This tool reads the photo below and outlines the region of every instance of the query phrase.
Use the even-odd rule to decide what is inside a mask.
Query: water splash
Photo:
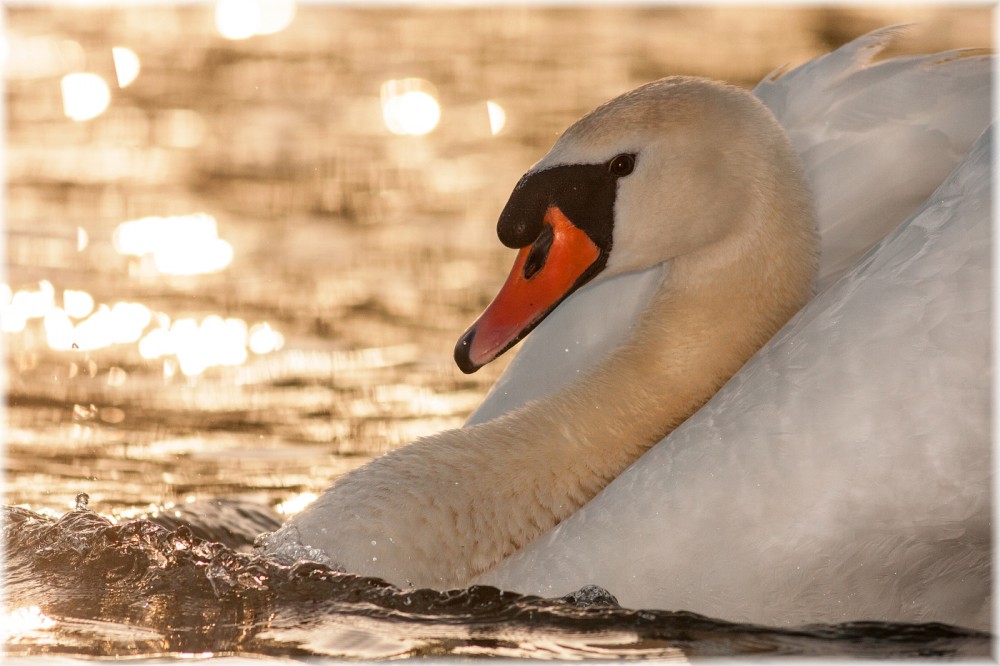
[[[132,520],[116,524],[88,509],[86,494],[79,494],[76,509],[55,520],[18,508],[2,508],[3,534],[9,558],[5,581],[10,608],[38,608],[38,615],[60,620],[41,637],[28,631],[7,647],[11,656],[34,655],[45,641],[71,643],[73,632],[85,631],[95,636],[82,651],[91,656],[122,656],[156,653],[231,653],[274,656],[392,657],[461,655],[549,658],[631,658],[684,659],[689,657],[795,655],[857,657],[985,657],[992,648],[989,635],[938,624],[853,623],[784,629],[717,621],[693,613],[619,608],[607,591],[590,586],[562,599],[542,599],[480,586],[450,591],[402,590],[380,580],[341,573],[315,561],[283,565],[198,536],[226,524],[244,543],[260,528],[258,523],[233,520],[234,515],[251,516],[258,508],[234,502],[202,506],[202,514],[189,513],[190,522]],[[213,505],[225,512],[222,520],[211,519]]]

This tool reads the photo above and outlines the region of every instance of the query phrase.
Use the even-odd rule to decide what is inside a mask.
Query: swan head
[[[745,238],[792,233],[808,245],[814,232],[810,201],[799,161],[783,131],[769,111],[751,93],[729,85],[692,77],[670,77],[643,86],[601,105],[565,131],[549,152],[519,180],[499,218],[497,229],[500,241],[519,252],[509,275],[499,294],[456,344],[455,359],[462,371],[470,373],[496,358],[524,337],[564,300],[583,285],[625,272],[644,269],[659,263],[698,258],[710,266],[714,255],[738,254]]]

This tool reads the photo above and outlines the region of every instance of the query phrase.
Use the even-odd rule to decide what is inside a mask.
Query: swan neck
[[[556,524],[575,511],[706,402],[811,296],[816,251],[810,215],[793,227],[801,231],[774,236],[764,231],[723,240],[710,249],[668,262],[659,287],[626,341],[580,380],[507,415],[481,425],[483,441],[503,442],[514,455],[521,474],[537,476],[528,486],[539,489],[527,501],[540,504],[550,524]],[[539,508],[534,505],[525,512],[539,514]]]

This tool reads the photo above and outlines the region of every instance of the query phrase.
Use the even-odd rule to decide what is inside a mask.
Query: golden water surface
[[[502,361],[469,378],[450,360],[454,342],[501,284],[512,256],[494,237],[495,220],[516,180],[575,118],[608,98],[669,73],[708,76],[750,86],[778,66],[799,64],[883,24],[917,22],[894,53],[990,45],[991,12],[987,7],[787,8],[693,8],[659,5],[563,7],[509,6],[465,8],[298,6],[291,0],[224,0],[212,5],[99,8],[33,6],[6,10],[6,275],[0,290],[0,313],[7,385],[5,502],[62,514],[80,491],[91,495],[91,508],[106,514],[169,511],[193,498],[238,497],[292,511],[345,470],[421,435],[460,425],[502,369]]]

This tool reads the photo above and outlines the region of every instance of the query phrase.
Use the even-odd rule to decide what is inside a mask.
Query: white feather
[[[948,175],[990,121],[990,92],[988,58],[963,51],[894,59],[872,64],[871,60],[903,29],[896,27],[875,31],[829,54],[813,60],[781,76],[768,77],[753,90],[782,124],[799,154],[815,198],[821,243],[820,290],[831,284],[866,251],[909,216]]]

